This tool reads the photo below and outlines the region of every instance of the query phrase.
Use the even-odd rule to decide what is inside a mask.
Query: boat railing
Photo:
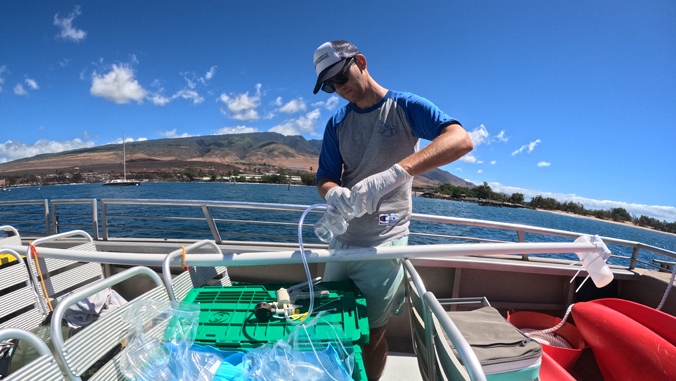
[[[31,200],[9,201],[0,202],[0,225],[42,225],[44,228],[44,232],[36,231],[29,231],[19,230],[19,234],[30,235],[47,236],[51,234],[50,228],[49,209],[49,201],[45,199],[43,200]],[[25,211],[26,207],[29,207],[29,211]],[[15,218],[13,219],[3,219],[5,218]],[[19,209],[14,207],[21,207]],[[37,209],[37,211],[32,210]]]
[[[211,234],[217,244],[223,244],[222,235],[230,235],[247,237],[294,240],[298,237],[259,234],[223,231],[219,230],[218,223],[252,224],[257,225],[286,226],[298,227],[297,223],[291,222],[230,219],[214,218],[212,212],[213,208],[228,208],[258,210],[295,212],[300,214],[309,206],[292,204],[277,204],[242,202],[216,201],[188,200],[176,200],[158,199],[154,200],[128,199],[101,199],[101,217],[102,239],[108,241],[111,229],[125,229],[200,234]],[[156,206],[189,207],[200,208],[204,217],[151,216],[118,214],[108,214],[108,208],[113,205],[140,206]],[[178,229],[163,229],[135,226],[121,226],[111,225],[108,220],[112,218],[185,221],[205,221],[208,225],[210,231],[201,231]],[[323,212],[324,208],[317,208],[311,212]],[[312,224],[305,224],[304,227],[312,227]],[[306,239],[310,241],[319,241],[315,239]]]
[[[113,229],[211,235],[214,241],[219,244],[223,243],[223,236],[238,236],[242,237],[290,240],[296,240],[295,236],[270,235],[222,229],[223,224],[240,224],[296,227],[297,222],[250,220],[238,219],[216,218],[212,212],[218,209],[243,209],[263,211],[277,211],[290,212],[300,215],[308,205],[198,200],[146,199],[101,199],[99,220],[96,198],[83,200],[52,200],[51,217],[53,230],[58,232],[61,227],[83,227],[91,225],[59,222],[59,218],[65,216],[82,218],[90,216],[91,220],[92,236],[96,239],[109,240]],[[410,220],[415,221],[488,228],[516,232],[515,241],[495,240],[477,237],[458,236],[411,231],[412,236],[430,237],[454,240],[493,243],[526,243],[526,233],[570,239],[574,239],[587,234],[520,224],[454,217],[450,217],[413,213]],[[609,237],[601,237],[606,244],[615,245],[632,248],[631,256],[614,254],[612,257],[629,261],[628,270],[634,270],[639,262],[649,268],[659,269],[658,265],[640,260],[638,254],[642,250],[676,260],[676,252],[638,242]],[[195,221],[205,222],[209,230],[193,230],[149,227],[140,222],[136,227],[129,224],[111,224],[111,219],[182,221],[180,222]],[[174,208],[173,215],[162,214],[160,209],[152,215],[131,214],[125,211],[130,209],[138,211],[139,206],[187,207],[201,210],[199,216],[188,217],[184,212],[180,217]],[[49,215],[48,200],[0,202],[0,215],[5,214],[4,207],[15,205],[44,205],[44,222],[31,222],[44,224],[49,234]],[[59,213],[57,205],[76,205],[91,205],[91,214]],[[116,205],[127,207],[123,213],[111,213],[110,207]],[[528,260],[528,254],[521,254],[521,259]],[[319,208],[312,211],[322,213],[323,209]],[[101,229],[100,239],[98,229],[99,221]],[[0,223],[10,223],[14,222],[5,220]],[[304,227],[313,227],[310,223]],[[29,215],[32,213],[19,213]]]
[[[92,237],[95,241],[99,239],[98,214],[98,203],[96,199],[63,199],[59,200],[51,200],[51,224],[55,235],[61,232],[61,226],[65,227],[84,228],[91,227],[92,231]],[[86,214],[80,213],[57,213],[56,209],[57,205],[91,205],[91,212]],[[77,224],[64,222],[60,221],[60,217],[82,217],[91,218],[91,224]]]

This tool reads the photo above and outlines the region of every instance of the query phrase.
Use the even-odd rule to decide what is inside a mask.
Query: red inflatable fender
[[[606,381],[643,380],[676,380],[676,346],[649,328],[625,314],[610,307],[599,301],[577,303],[573,306],[572,313],[575,323],[587,344],[591,347],[600,369]],[[643,311],[647,316],[648,312]]]

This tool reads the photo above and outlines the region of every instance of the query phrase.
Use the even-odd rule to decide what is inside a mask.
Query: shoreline
[[[622,222],[601,219],[591,216],[584,216],[569,212],[539,209],[534,209],[537,211],[552,213],[561,215],[565,215],[580,218],[588,219],[597,221],[604,222],[636,228],[674,236],[676,236],[676,234],[668,232],[657,230],[653,228],[634,225],[633,223],[628,221]]]

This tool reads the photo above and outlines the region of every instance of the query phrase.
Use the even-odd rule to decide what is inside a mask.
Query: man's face
[[[358,58],[355,63],[349,67],[347,71],[345,72],[348,78],[348,81],[342,85],[338,84],[334,84],[335,92],[340,96],[350,102],[355,102],[362,98],[366,88],[364,81],[364,77],[362,74]]]

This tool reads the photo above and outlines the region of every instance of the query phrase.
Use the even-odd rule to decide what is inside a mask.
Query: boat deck
[[[384,372],[380,380],[387,381],[422,381],[423,379],[419,371],[416,354],[397,352],[388,352],[388,358]]]

